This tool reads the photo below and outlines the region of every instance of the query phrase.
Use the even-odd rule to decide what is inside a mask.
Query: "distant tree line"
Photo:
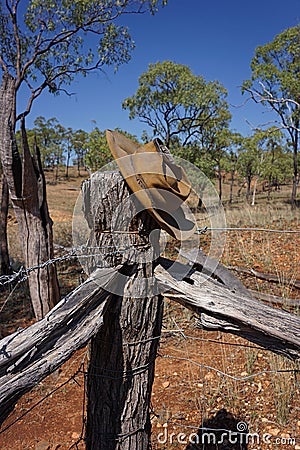
[[[274,126],[263,130],[255,130],[252,135],[244,137],[239,133],[230,130],[226,121],[220,121],[221,125],[219,130],[214,130],[209,118],[202,127],[200,138],[188,140],[184,145],[176,132],[168,141],[168,144],[175,155],[188,160],[197,166],[210,178],[217,181],[220,199],[222,199],[224,179],[230,184],[229,203],[233,203],[233,188],[235,184],[245,187],[246,199],[254,205],[257,183],[262,183],[266,191],[270,194],[271,188],[293,180],[293,153],[285,138],[284,133]],[[89,132],[79,129],[66,128],[60,124],[56,118],[46,119],[40,115],[34,122],[34,127],[26,132],[31,146],[35,140],[40,150],[42,163],[44,168],[53,170],[57,179],[60,168],[65,167],[65,177],[68,178],[70,165],[77,167],[77,175],[80,176],[83,168],[92,172],[99,169],[109,162],[112,158],[105,136],[105,131],[100,129],[96,126]],[[123,133],[137,141],[136,137],[124,131]],[[144,141],[151,139],[145,132],[143,136]],[[164,138],[163,133],[154,133]],[[20,140],[20,131],[16,135]],[[229,110],[225,113],[229,118]]]
[[[149,65],[148,70],[140,76],[138,89],[135,94],[123,101],[123,108],[128,110],[130,119],[136,118],[148,125],[152,131],[152,136],[159,135],[176,154],[189,160],[211,178],[217,176],[219,194],[221,202],[223,196],[222,183],[224,172],[230,174],[230,203],[233,198],[233,186],[237,176],[244,181],[246,188],[246,199],[254,204],[256,189],[258,181],[266,182],[269,187],[288,181],[292,183],[291,207],[296,207],[296,191],[299,180],[299,160],[298,156],[300,107],[295,98],[300,99],[300,84],[291,83],[293,90],[288,91],[288,84],[283,85],[284,75],[275,77],[272,71],[263,74],[270,92],[274,82],[273,104],[270,99],[260,97],[260,102],[264,104],[272,103],[274,111],[281,115],[281,123],[267,127],[263,126],[253,130],[249,136],[243,136],[230,128],[231,115],[227,101],[227,90],[217,81],[206,81],[202,76],[194,75],[189,67],[169,61]],[[300,45],[300,27],[296,27],[275,40],[277,46],[269,46],[267,61],[270,67],[277,58],[288,60],[291,55],[285,54],[295,52]],[[257,57],[252,61],[253,79],[244,83],[243,92],[249,91],[254,95],[251,85],[260,84],[261,71],[258,67],[268,64]],[[289,80],[299,78],[299,57],[298,63],[293,66],[283,65],[285,74],[289,73]],[[288,40],[293,38],[296,43],[293,48],[288,47]],[[261,48],[257,50],[257,55],[264,53]],[[145,131],[144,139],[151,138]],[[285,96],[280,98],[280,92],[284,92]],[[263,94],[257,91],[256,96]],[[275,90],[277,99],[275,103]],[[254,182],[254,188],[250,188]]]
[[[42,165],[46,169],[54,169],[57,178],[59,167],[65,166],[65,177],[68,178],[70,166],[76,166],[78,175],[80,177],[82,168],[88,167],[92,170],[96,170],[110,160],[110,152],[105,137],[105,133],[95,126],[93,130],[89,132],[79,129],[66,128],[55,118],[46,119],[45,117],[40,116],[35,119],[33,128],[26,131],[32,148],[35,139],[41,154]],[[17,138],[20,138],[20,132],[17,132]]]
[[[33,128],[27,130],[27,135],[30,148],[34,149],[34,145],[38,146],[41,157],[41,161],[44,169],[52,169],[55,173],[56,178],[58,178],[59,168],[65,168],[65,178],[69,177],[69,167],[74,165],[77,169],[77,175],[82,176],[81,169],[86,169],[90,172],[96,171],[112,160],[112,156],[108,146],[105,134],[105,130],[101,130],[95,125],[93,129],[89,132],[82,129],[74,129],[70,127],[66,128],[54,117],[47,119],[42,116],[40,116],[35,119]],[[21,146],[21,131],[16,132],[17,141]],[[125,131],[122,132],[135,141],[137,141],[136,137]]]

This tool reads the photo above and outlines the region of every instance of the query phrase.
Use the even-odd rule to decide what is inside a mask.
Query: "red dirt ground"
[[[250,433],[258,433],[261,442],[250,443],[249,448],[262,450],[279,449],[300,449],[300,377],[292,373],[268,373],[269,371],[300,368],[296,364],[252,346],[249,342],[235,336],[203,331],[196,327],[193,316],[182,307],[166,300],[164,322],[160,348],[155,367],[155,379],[152,396],[152,449],[186,449],[189,435],[196,432],[205,418],[213,417],[224,408],[238,420],[248,423]],[[85,358],[86,349],[79,351],[62,367],[21,399],[0,431],[0,450],[65,450],[73,448],[84,449],[84,443],[81,439],[84,413],[84,375],[79,371]],[[300,235],[283,235],[248,232],[240,233],[228,233],[226,248],[222,259],[224,264],[252,268],[263,272],[276,274],[287,279],[300,279]],[[20,287],[9,300],[1,315],[1,331],[5,335],[17,328],[33,323],[26,287]],[[288,283],[270,283],[246,276],[241,276],[247,287],[289,298],[300,299],[300,291]],[[60,267],[62,290],[64,294],[81,281],[77,271],[78,267],[74,266],[64,265]],[[272,228],[300,229],[299,221],[280,218],[280,225],[275,221],[268,225]],[[66,198],[63,215],[64,219],[71,214],[72,208]],[[203,249],[209,245],[209,236],[204,235],[202,243]],[[264,434],[272,435],[272,441],[263,441]],[[71,192],[72,202],[77,194]],[[59,215],[59,211],[53,208],[53,213]],[[178,438],[179,433],[185,433],[184,437]]]

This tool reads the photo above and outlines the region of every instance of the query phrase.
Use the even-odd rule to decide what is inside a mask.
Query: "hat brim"
[[[183,169],[171,162],[163,153],[158,151],[157,147],[151,142],[142,146],[116,131],[106,130],[106,136],[111,152],[118,165],[120,171],[127,183],[129,187],[141,205],[143,209],[146,209],[159,225],[163,229],[173,237],[179,240],[186,240],[195,232],[196,224],[187,218],[185,212],[186,208],[183,202],[188,196],[191,190],[190,184]]]

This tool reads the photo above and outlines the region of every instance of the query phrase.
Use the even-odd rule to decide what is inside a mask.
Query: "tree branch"
[[[22,54],[20,37],[19,34],[19,30],[17,22],[17,13],[18,1],[14,4],[12,9],[8,7],[8,1],[6,0],[6,5],[10,13],[13,26],[14,34],[16,45],[16,67],[17,79],[21,78],[20,77],[21,69],[21,58]]]
[[[4,72],[7,72],[8,70],[8,68],[3,59],[2,55],[0,55],[0,64]]]
[[[295,131],[300,132],[300,128],[296,126],[292,118],[293,112],[290,105],[293,105],[295,108],[300,110],[300,103],[295,100],[288,98],[282,97],[278,98],[274,97],[272,93],[266,88],[262,82],[259,82],[263,92],[261,92],[255,89],[245,88],[245,91],[249,93],[253,101],[257,104],[267,102],[273,110],[279,115],[282,121],[281,128],[286,129],[289,133],[293,141],[294,138],[293,133],[290,132],[290,128],[294,129]],[[289,111],[290,126],[286,121],[285,115],[281,110],[280,106],[283,106],[284,104]]]

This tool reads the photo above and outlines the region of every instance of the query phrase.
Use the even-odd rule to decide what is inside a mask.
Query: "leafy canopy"
[[[130,119],[137,117],[152,129],[153,135],[157,134],[164,139],[167,145],[178,138],[183,146],[201,136],[205,127],[210,126],[214,123],[215,128],[222,127],[230,118],[226,101],[227,90],[217,81],[208,82],[201,76],[194,75],[189,67],[169,61],[164,61],[149,65],[148,70],[139,77],[139,87],[134,95],[123,102],[123,108],[129,110]]]
[[[266,130],[256,130],[253,135],[242,139],[238,153],[238,168],[239,174],[247,178],[251,179],[255,176],[260,177],[271,182],[273,181],[282,182],[292,176],[291,154],[288,148],[287,149],[283,142],[283,133],[275,127],[271,127]]]
[[[280,125],[288,131],[293,141],[295,137],[295,133],[299,132],[300,106],[300,24],[284,31],[276,36],[273,41],[265,45],[257,47],[254,58],[251,63],[252,75],[251,80],[244,81],[243,88],[243,92],[248,91],[251,95],[253,100],[271,108],[279,115],[281,121]]]
[[[121,16],[132,13],[141,13],[147,11],[155,13],[159,7],[167,3],[168,0],[28,0],[1,0],[0,7],[0,71],[8,73],[16,79],[16,92],[24,82],[29,90],[29,99],[25,113],[29,113],[33,101],[47,87],[51,93],[57,93],[73,81],[74,77],[78,74],[85,75],[90,71],[98,69],[106,65],[118,66],[129,61],[131,51],[134,45],[127,28],[120,24]]]

